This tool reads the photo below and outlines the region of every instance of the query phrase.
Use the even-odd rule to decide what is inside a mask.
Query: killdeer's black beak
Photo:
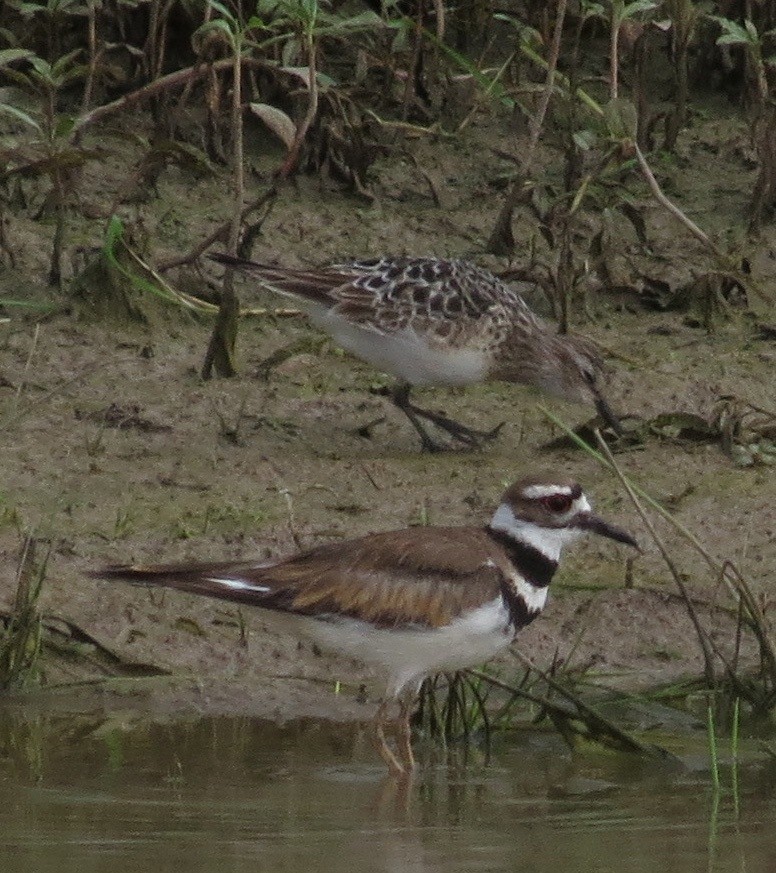
[[[580,515],[575,523],[580,529],[629,545],[641,552],[639,545],[633,536],[626,531],[610,523],[593,513],[585,513]]]
[[[623,428],[621,422],[602,395],[596,390],[594,390],[594,401],[597,411],[606,424],[620,437],[623,433]]]

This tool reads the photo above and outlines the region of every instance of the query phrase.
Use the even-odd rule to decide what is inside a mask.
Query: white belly
[[[346,350],[380,370],[391,374],[412,385],[439,385],[456,386],[472,384],[484,380],[488,372],[488,357],[483,350],[448,347],[439,343],[431,343],[408,327],[388,335],[363,328],[343,318],[331,310],[307,306],[307,311],[314,323],[327,333]]]
[[[486,662],[508,646],[513,637],[507,609],[501,596],[468,615],[458,619],[448,626],[434,629],[419,627],[396,630],[377,628],[365,622],[347,618],[309,619],[305,622],[304,633],[322,647],[363,662],[375,668],[387,678],[387,695],[394,696],[406,687],[416,686],[427,676],[443,671],[451,671],[476,666]]]

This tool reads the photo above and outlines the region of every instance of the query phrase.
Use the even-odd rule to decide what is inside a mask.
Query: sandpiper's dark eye
[[[568,494],[555,494],[545,497],[542,501],[546,508],[553,513],[560,514],[566,512],[571,506],[573,498]]]

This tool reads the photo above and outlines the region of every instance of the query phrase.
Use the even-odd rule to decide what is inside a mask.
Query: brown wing
[[[500,592],[501,572],[489,561],[493,547],[483,528],[418,528],[370,535],[359,539],[324,545],[272,565],[251,562],[137,567],[108,567],[94,575],[163,586],[260,607],[304,615],[340,615],[361,619],[382,627],[415,624],[437,627],[445,626],[466,610],[493,600]]]
[[[386,333],[396,332],[411,324],[420,332],[432,336],[436,334],[446,340],[470,341],[492,325],[508,325],[525,324],[528,331],[536,328],[537,320],[521,297],[491,273],[465,261],[430,258],[382,258],[349,262],[316,269],[299,269],[279,267],[217,253],[210,255],[211,259],[255,277],[272,290],[299,300],[329,307],[350,321],[370,330]]]

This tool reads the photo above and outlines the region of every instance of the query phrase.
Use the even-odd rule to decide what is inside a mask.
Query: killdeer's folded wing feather
[[[476,528],[418,528],[377,534],[340,544],[330,544],[272,567],[267,574],[282,592],[293,595],[289,605],[291,611],[312,614],[336,614],[364,620],[378,626],[414,624],[436,627],[447,625],[464,612],[496,598],[500,594],[501,574],[490,559],[493,547],[484,531]]]
[[[163,586],[278,611],[320,617],[338,616],[362,620],[380,627],[407,625],[441,627],[449,624],[466,611],[492,601],[502,592],[503,572],[492,559],[493,545],[483,528],[418,528],[375,534],[358,539],[321,546],[275,563],[225,562],[210,564],[131,566],[107,567],[95,576]]]

